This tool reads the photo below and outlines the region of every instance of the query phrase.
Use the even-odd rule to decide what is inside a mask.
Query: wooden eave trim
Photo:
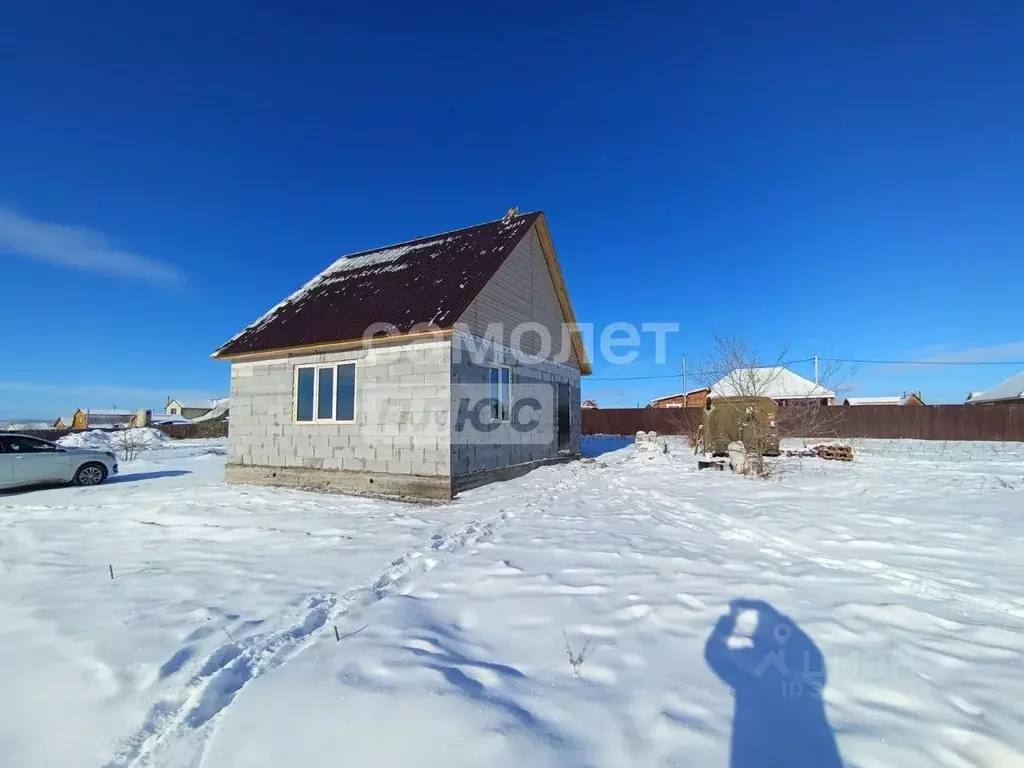
[[[367,347],[385,346],[423,340],[440,340],[449,339],[453,333],[451,327],[435,330],[369,339],[363,338],[313,344],[227,355],[210,355],[215,360],[240,361],[262,359],[273,359],[298,354],[309,354]]]
[[[592,369],[583,342],[578,330],[576,317],[568,294],[564,277],[561,270],[543,211],[538,217],[534,225],[561,308],[564,318],[570,327],[570,337],[580,365],[580,370],[583,375],[591,375]]]

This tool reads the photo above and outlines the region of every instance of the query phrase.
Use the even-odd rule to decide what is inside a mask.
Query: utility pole
[[[817,354],[813,354],[814,368],[814,378],[815,384],[819,384],[819,359]]]
[[[687,374],[686,357],[682,356],[682,377],[683,407],[687,408]]]

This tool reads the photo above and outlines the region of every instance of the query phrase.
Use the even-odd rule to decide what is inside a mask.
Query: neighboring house
[[[176,399],[168,398],[164,410],[167,415],[179,415],[188,420],[196,419],[209,413],[220,404],[226,400],[226,398],[220,398],[190,401],[181,401]]]
[[[217,421],[229,421],[230,398],[223,398],[218,401],[217,405],[206,414],[190,420],[188,423],[203,423]]]
[[[596,401],[588,399],[582,402],[581,407],[583,409],[600,409]]]
[[[970,392],[966,398],[965,403],[971,402],[977,397],[983,393],[981,392]]]
[[[710,389],[704,386],[704,388],[692,389],[687,392],[664,396],[653,400],[649,403],[648,407],[659,408],[672,408],[687,407],[704,408]]]
[[[156,410],[150,410],[150,419],[149,423],[154,426],[159,425],[165,425],[186,424],[190,423],[189,420],[179,414],[171,414],[161,413]]]
[[[75,415],[60,415],[53,424],[51,428],[60,429],[70,429]]]
[[[851,397],[844,400],[843,405],[850,406],[881,405],[902,406],[920,406],[925,404],[919,393],[910,392],[899,396],[860,397]]]
[[[816,403],[820,405],[833,405],[835,401],[835,392],[794,373],[783,367],[775,366],[739,369],[734,370],[711,386],[709,396],[712,400],[717,397],[755,396],[768,397],[780,404],[793,403]]]
[[[80,429],[97,428],[104,429],[117,429],[131,426],[138,412],[131,410],[107,409],[78,409],[72,417],[71,429]]]
[[[967,401],[972,404],[982,403],[1005,402],[1024,401],[1024,371],[1007,379],[988,390],[972,394]]]
[[[51,428],[48,422],[24,422],[22,423],[8,423],[4,428],[5,431],[17,432],[39,430],[46,430]]]
[[[468,487],[520,474],[541,464],[579,456],[581,426],[580,377],[591,372],[544,215],[540,212],[522,215],[513,210],[500,220],[341,258],[218,349],[212,357],[231,361],[231,421],[226,476],[229,481],[325,488],[384,495],[447,498]]]

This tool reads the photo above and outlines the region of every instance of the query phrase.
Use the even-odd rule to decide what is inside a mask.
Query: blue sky
[[[676,376],[682,355],[698,361],[711,351],[713,332],[736,334],[772,358],[784,347],[792,358],[1024,360],[1021,296],[1024,231],[1024,5],[1009,2],[974,4],[934,2],[551,4],[542,11],[488,4],[353,7],[246,3],[21,3],[6,9],[0,33],[0,260],[6,321],[1,327],[0,417],[48,417],[79,407],[158,407],[165,397],[226,392],[229,366],[207,359],[211,350],[341,254],[497,218],[510,206],[546,210],[578,317],[599,327],[612,322],[679,322],[665,365],[653,363],[653,343],[628,367],[598,360],[583,393],[605,404],[633,404],[680,388],[677,378],[607,381],[620,377]],[[859,395],[922,389],[928,401],[959,401],[1024,366],[867,366],[848,377]]]

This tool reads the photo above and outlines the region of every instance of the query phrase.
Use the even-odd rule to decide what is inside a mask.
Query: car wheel
[[[76,473],[73,481],[75,485],[84,486],[90,486],[102,483],[107,478],[107,470],[101,463],[88,463],[79,468]]]

